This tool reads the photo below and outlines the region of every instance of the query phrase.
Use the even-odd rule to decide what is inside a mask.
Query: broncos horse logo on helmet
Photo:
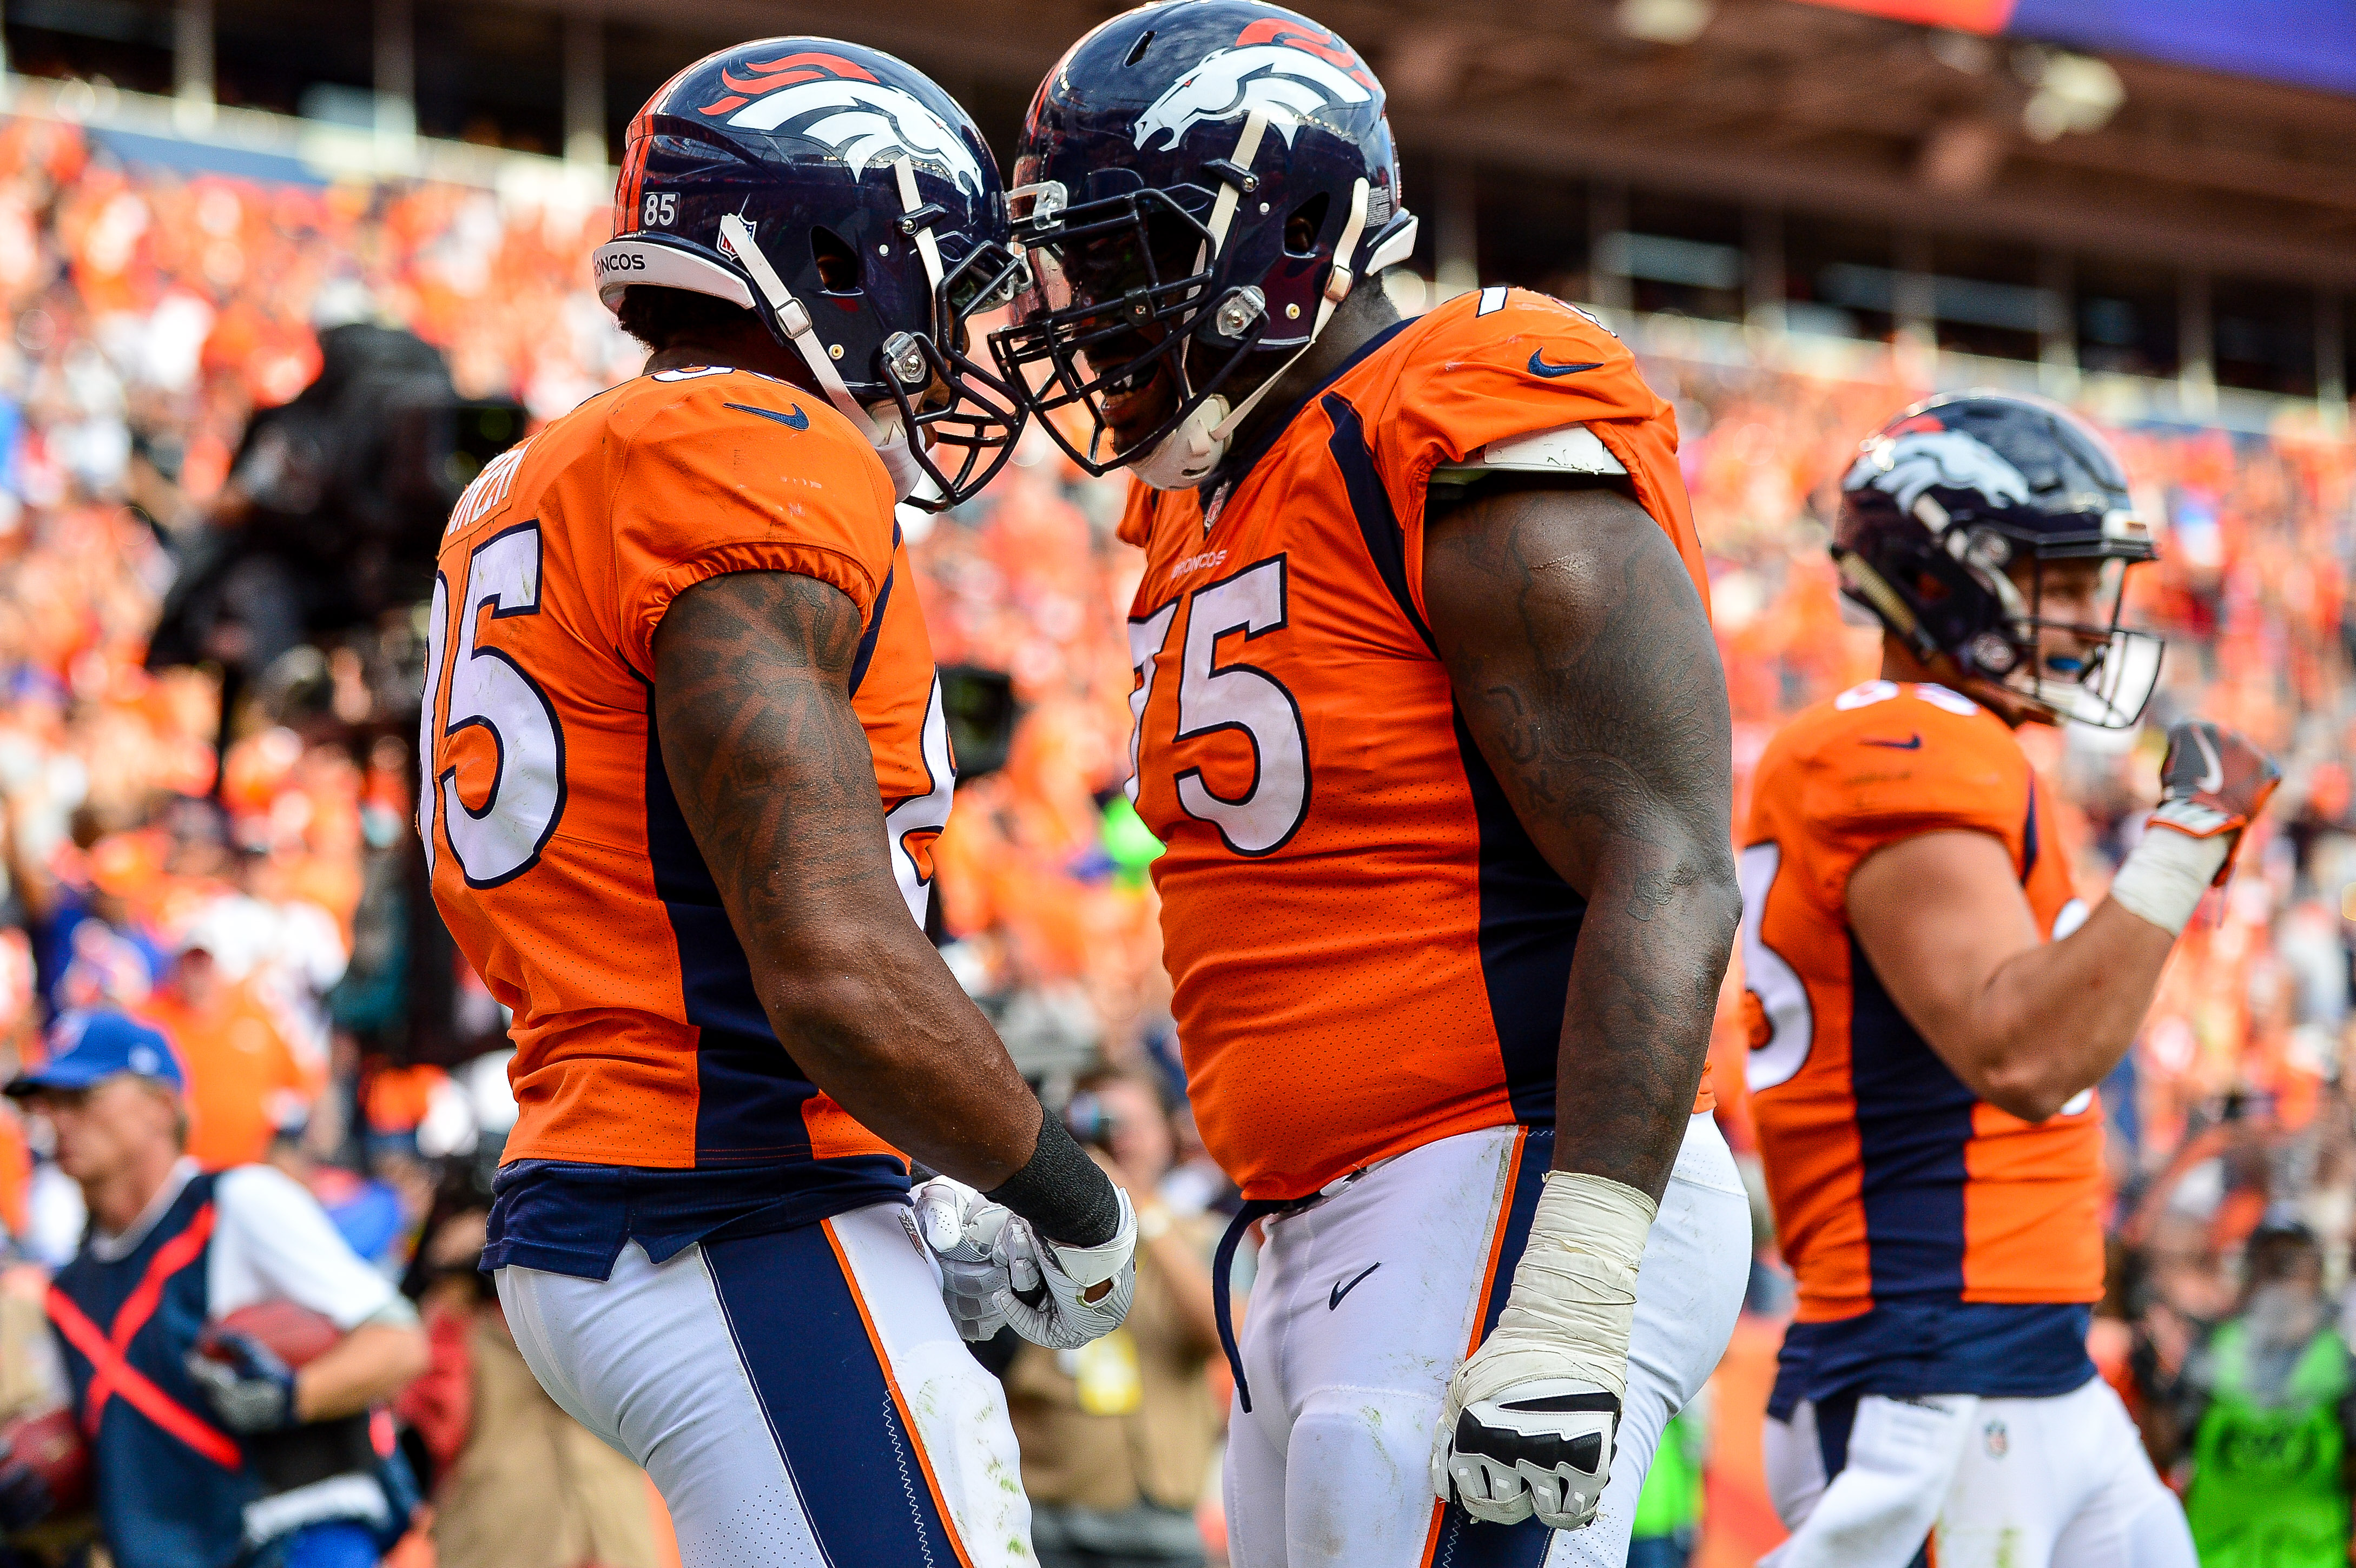
[[[994,160],[968,114],[931,80],[890,55],[830,39],[793,37],[757,40],[705,57],[671,78],[630,123],[616,195],[614,236],[594,256],[600,299],[616,311],[630,287],[670,288],[717,296],[755,313],[807,366],[817,389],[874,443],[904,498],[935,510],[975,494],[1007,462],[1026,417],[1021,400],[967,353],[971,316],[1003,303],[1025,277],[1023,261],[1008,246],[1004,197]]]
[[[1163,146],[1175,146],[1198,123],[1238,119],[1257,108],[1290,145],[1301,123],[1328,104],[1360,104],[1373,98],[1373,91],[1340,67],[1306,47],[1305,42],[1290,46],[1269,43],[1243,45],[1215,53],[1169,88],[1136,122],[1134,135],[1139,148],[1147,150],[1156,137],[1163,138]]]
[[[1117,16],[1079,40],[1044,82],[1025,122],[1010,194],[1017,238],[1029,251],[1036,286],[1015,300],[1015,324],[991,338],[1001,369],[1039,414],[1077,413],[1073,431],[1049,417],[1048,431],[1091,474],[1123,465],[1161,489],[1198,485],[1216,469],[1236,430],[1283,370],[1313,344],[1354,286],[1410,254],[1417,220],[1404,209],[1381,86],[1344,42],[1298,14],[1253,0],[1173,0]]]
[[[965,192],[982,198],[987,189],[980,162],[950,124],[916,98],[848,60],[828,54],[798,53],[753,65],[761,75],[740,79],[723,70],[723,81],[732,93],[700,112],[712,116],[734,110],[725,123],[736,129],[773,132],[787,127],[794,134],[829,145],[857,174],[906,153],[948,173]]]
[[[2156,635],[2121,626],[2126,566],[2156,558],[2147,527],[2135,515],[2123,468],[2104,440],[2073,415],[2039,400],[1992,390],[1939,396],[1908,410],[1866,441],[1843,481],[1841,508],[1831,547],[1847,596],[1870,610],[1926,663],[1951,662],[1957,676],[1993,682],[2039,719],[2124,730],[2137,721],[2157,683],[2163,644]],[[2045,614],[2047,567],[2065,560],[2104,561],[2110,605],[2106,624],[2062,622]],[[2040,632],[2058,627],[2096,646],[2082,662],[2059,661],[2041,647]]]

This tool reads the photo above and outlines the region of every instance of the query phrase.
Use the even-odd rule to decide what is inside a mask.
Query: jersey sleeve
[[[1944,693],[1934,701],[1902,688],[1899,695],[1836,712],[1810,746],[1801,808],[1813,834],[1830,850],[1826,865],[1852,868],[1878,848],[1906,838],[1938,831],[1980,831],[2001,841],[2020,869],[2034,801],[2029,763],[1999,719],[1958,697]],[[1818,890],[1837,904],[1846,900],[1845,885]]]
[[[653,635],[673,600],[686,589],[712,577],[741,571],[784,571],[811,577],[840,589],[856,603],[863,625],[872,613],[893,561],[894,498],[888,476],[864,439],[831,408],[787,386],[747,374],[696,382],[689,395],[653,417],[632,436],[615,490],[612,520],[616,625],[624,658],[643,676],[653,669]]]
[[[1675,410],[1650,389],[1628,347],[1587,314],[1544,294],[1515,289],[1490,289],[1459,297],[1435,312],[1377,417],[1365,420],[1365,439],[1405,536],[1409,591],[1421,612],[1422,519],[1431,471],[1441,463],[1459,463],[1494,443],[1580,423],[1625,467],[1638,501],[1669,536],[1707,605],[1708,580],[1678,460]]]

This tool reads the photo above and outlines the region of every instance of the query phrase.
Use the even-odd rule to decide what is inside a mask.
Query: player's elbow
[[[1976,1076],[1979,1081],[1969,1085],[1979,1098],[2025,1121],[2039,1124],[2055,1115],[2083,1087],[2062,1082],[2047,1053],[2016,1044],[1992,1054]]]
[[[1697,880],[1702,922],[1714,952],[1722,959],[1730,955],[1738,934],[1743,901],[1730,841],[1721,838],[1697,846]]]
[[[1712,974],[1721,974],[1737,936],[1743,905],[1730,840],[1726,836],[1695,832],[1680,834],[1670,842],[1671,855],[1664,864],[1638,875],[1632,911],[1648,906],[1675,917],[1685,931],[1697,958],[1712,966]]]

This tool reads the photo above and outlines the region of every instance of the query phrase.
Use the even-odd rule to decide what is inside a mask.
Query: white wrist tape
[[[1584,1380],[1623,1398],[1640,1261],[1657,1207],[1645,1194],[1615,1180],[1585,1173],[1549,1172],[1535,1212],[1530,1236],[1496,1328],[1466,1368],[1470,1385],[1462,1390],[1463,1404],[1484,1399],[1515,1383],[1541,1378]]]
[[[2230,833],[2197,838],[2169,827],[2152,825],[2115,877],[2109,897],[2127,911],[2179,936],[2225,860],[2235,837]]]

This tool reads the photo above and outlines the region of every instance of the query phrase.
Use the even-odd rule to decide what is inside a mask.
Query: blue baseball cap
[[[186,1087],[183,1073],[168,1041],[160,1031],[112,1009],[92,1009],[66,1013],[54,1023],[48,1034],[49,1058],[40,1068],[20,1075],[6,1085],[5,1093],[17,1098],[44,1090],[70,1091],[88,1089],[110,1078],[127,1073],[136,1074],[179,1091]]]

